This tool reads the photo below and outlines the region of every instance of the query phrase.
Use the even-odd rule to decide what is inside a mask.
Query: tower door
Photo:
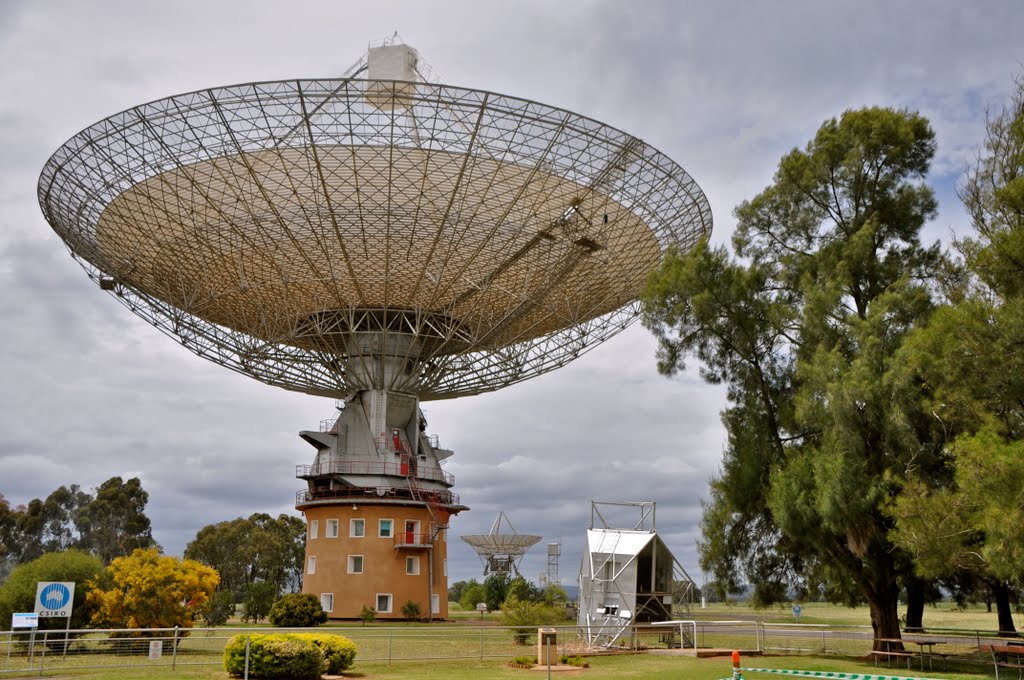
[[[411,544],[418,543],[417,536],[419,533],[420,521],[406,520],[405,525],[405,536],[407,544]]]

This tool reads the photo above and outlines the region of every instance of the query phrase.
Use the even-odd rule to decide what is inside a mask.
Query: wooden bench
[[[1018,679],[1022,678],[1022,673],[1024,673],[1024,646],[1018,645],[986,645],[981,648],[986,649],[991,653],[994,666],[996,680],[999,680],[999,668],[1008,668],[1017,669],[1018,673]]]
[[[911,652],[904,651],[872,650],[870,653],[873,657],[876,663],[883,658],[886,660],[887,666],[890,666],[894,658],[898,664],[900,659],[906,659],[908,669],[911,668],[911,662],[918,655]]]

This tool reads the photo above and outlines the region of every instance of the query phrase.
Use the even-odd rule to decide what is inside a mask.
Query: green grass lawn
[[[937,629],[993,631],[997,629],[996,611],[987,612],[984,605],[972,605],[960,610],[953,602],[943,602],[925,607],[923,621],[925,629]],[[787,623],[797,621],[791,611],[792,603],[759,609],[755,609],[744,603],[728,604],[709,604],[707,609],[693,608],[694,617],[700,620],[718,619],[723,620],[738,618]],[[870,614],[867,606],[851,608],[824,603],[800,603],[802,610],[798,623],[846,625],[870,625]],[[1019,631],[1024,626],[1024,617],[1018,611],[1013,618]],[[905,607],[900,607],[901,618],[905,613]]]
[[[453,623],[433,624],[400,624],[377,622],[364,627],[358,623],[330,624],[322,627],[351,637],[361,650],[350,678],[423,678],[536,678],[542,675],[504,665],[514,657],[531,651],[529,647],[515,646],[510,631],[490,625],[479,628],[480,616],[475,612],[467,612]],[[233,625],[214,631],[196,631],[183,642],[177,656],[178,668],[171,671],[166,656],[159,664],[149,665],[143,650],[111,660],[100,643],[94,646],[105,658],[83,655],[61,660],[46,658],[46,676],[66,678],[111,678],[225,680],[228,676],[220,668],[218,658],[228,637],[241,631]],[[977,654],[951,666],[964,668],[968,674],[876,667],[856,655],[865,655],[870,647],[862,638],[828,637],[828,656],[811,656],[822,650],[802,639],[791,645],[776,636],[767,646],[776,653],[791,654],[791,647],[802,647],[808,653],[798,656],[745,657],[745,667],[769,667],[911,677],[949,678],[992,677],[991,665],[978,662]],[[687,680],[718,680],[731,676],[728,658],[706,659],[653,655],[588,658],[591,669],[565,674],[598,680],[604,678],[681,678]],[[705,621],[740,620],[751,622],[735,629],[702,631],[699,640],[702,647],[751,649],[754,645],[753,622],[794,623],[790,605],[755,610],[745,604],[717,604],[694,610],[694,618]],[[924,618],[926,630],[992,631],[995,627],[995,615],[978,606],[961,610],[950,604],[926,607]],[[868,608],[848,608],[819,603],[801,603],[803,611],[799,623],[868,626]],[[0,659],[0,680],[13,674],[20,661]],[[771,674],[748,674],[744,680],[771,680]],[[576,637],[570,624],[561,641],[566,642]],[[968,653],[947,642],[943,652]],[[80,668],[87,665],[119,664],[119,668]],[[647,642],[652,648],[662,646],[656,636]],[[496,623],[497,614],[488,614],[484,620]],[[780,627],[782,637],[790,627]],[[187,665],[196,662],[219,665]],[[82,647],[86,638],[75,644]]]
[[[629,655],[587,658],[590,668],[581,671],[553,674],[553,677],[577,677],[589,680],[608,680],[624,678],[651,680],[719,680],[731,677],[731,663],[727,657],[702,659],[680,656]],[[447,680],[532,679],[546,677],[542,672],[508,667],[505,661],[452,661],[381,663],[359,663],[357,659],[356,667],[344,677],[371,680]],[[869,663],[846,659],[777,656],[773,657],[748,657],[743,659],[743,667],[805,670],[910,677],[925,677],[949,680],[977,680],[991,673],[991,668],[978,666],[978,673],[970,674],[930,671],[923,675],[915,671],[876,668]],[[103,670],[62,677],[83,677],[114,680],[168,680],[172,678],[191,680],[228,680],[229,676],[224,671],[207,667],[179,668],[173,671],[169,669],[145,669]],[[778,676],[761,673],[745,673],[744,680],[768,680]]]

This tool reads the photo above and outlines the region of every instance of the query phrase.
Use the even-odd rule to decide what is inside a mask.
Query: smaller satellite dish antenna
[[[520,534],[516,532],[504,512],[500,511],[488,534],[480,535],[465,535],[460,538],[476,551],[484,566],[484,575],[495,573],[513,573],[520,576],[519,565],[528,549],[541,540],[540,536]],[[507,527],[506,532],[502,531],[503,525]]]

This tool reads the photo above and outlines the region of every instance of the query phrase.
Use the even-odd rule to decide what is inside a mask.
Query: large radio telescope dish
[[[193,92],[141,105],[100,121],[74,136],[49,159],[37,187],[45,217],[93,279],[139,315],[199,355],[275,386],[342,399],[366,389],[406,392],[428,400],[490,391],[560,367],[635,321],[645,280],[671,246],[686,251],[711,231],[711,210],[700,188],[680,166],[636,137],[575,113],[500,94],[422,82],[348,79],[253,83]]]
[[[505,513],[500,511],[488,534],[478,535],[464,535],[459,537],[475,550],[484,565],[484,575],[491,573],[508,573],[513,570],[519,576],[519,565],[526,552],[534,545],[541,540],[541,536],[521,534],[517,533]],[[502,532],[502,525],[507,526],[507,532]]]

